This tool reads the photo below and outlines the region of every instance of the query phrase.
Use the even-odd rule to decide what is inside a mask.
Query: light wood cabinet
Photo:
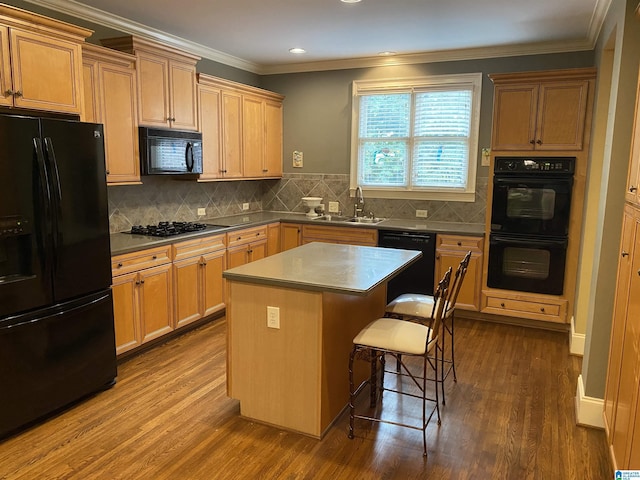
[[[0,105],[28,109],[61,112],[80,115],[83,111],[82,56],[80,47],[85,38],[91,35],[92,31],[6,5],[0,5]]]
[[[121,354],[171,331],[174,327],[171,261],[169,255],[169,247],[160,247],[112,257],[114,319],[117,354]]]
[[[138,115],[140,125],[187,130],[198,130],[198,121],[196,79],[196,64],[200,57],[175,49],[159,43],[132,36],[121,37],[101,40],[104,46],[134,54],[137,59],[138,83]]]
[[[640,387],[640,211],[637,206],[627,204],[625,208],[616,287],[614,311],[610,344],[604,407],[605,427],[614,469],[640,469],[640,458],[637,454],[640,448],[640,403],[638,399]]]
[[[274,222],[274,223],[267,225],[267,257],[281,252],[280,233],[280,222]]]
[[[468,251],[472,252],[466,274],[457,298],[456,307],[465,310],[479,311],[482,279],[483,244],[484,238],[480,237],[457,235],[445,235],[437,234],[436,242],[435,283],[439,281],[450,266],[455,271]]]
[[[203,172],[200,176],[199,181],[207,181],[219,179],[275,178],[282,177],[282,96],[268,91],[203,74],[198,74],[198,82],[200,118],[200,126],[203,136]]]
[[[495,84],[494,97],[494,110],[492,140],[492,151],[582,151],[586,123],[590,86],[595,77],[595,69],[583,69],[559,70],[551,72],[532,72],[489,75]]]
[[[246,264],[250,262],[267,257],[267,226],[258,227],[249,228],[232,232],[227,234],[227,265],[229,269]]]
[[[293,223],[281,223],[280,228],[280,245],[281,251],[285,251],[299,246],[302,244],[302,225]]]
[[[83,121],[104,123],[105,158],[108,184],[140,184],[140,172],[137,109],[137,81],[134,56],[113,50],[85,43],[82,48],[83,54],[83,63],[85,107]]]
[[[376,228],[360,228],[333,226],[312,225],[302,224],[302,238],[301,243],[305,244],[313,242],[320,242],[369,246],[377,246],[378,235]]]
[[[638,83],[636,97],[634,120],[632,142],[627,181],[627,188],[625,194],[625,200],[636,205],[640,205],[640,123],[640,72],[638,78]]]
[[[217,312],[225,308],[225,292],[222,273],[226,268],[226,235],[209,236],[172,244],[174,293],[175,297],[175,313],[176,329]]]

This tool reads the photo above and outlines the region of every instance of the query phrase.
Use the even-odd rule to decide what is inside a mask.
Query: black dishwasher
[[[391,301],[399,295],[406,293],[419,293],[432,295],[434,290],[434,273],[436,234],[431,232],[388,230],[379,230],[378,241],[378,246],[383,247],[410,250],[419,250],[423,254],[421,258],[388,282],[387,293],[387,302]]]

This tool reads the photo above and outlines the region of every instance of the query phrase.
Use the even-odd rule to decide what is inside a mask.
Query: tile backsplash
[[[325,205],[330,201],[338,201],[343,214],[352,214],[354,202],[349,196],[349,176],[334,174],[285,174],[281,180],[259,180],[204,182],[200,183],[189,180],[176,180],[170,177],[156,176],[144,176],[142,185],[112,186],[108,188],[110,228],[112,233],[128,230],[134,225],[154,224],[160,221],[196,221],[203,218],[208,219],[242,213],[242,205],[248,202],[250,211],[267,210],[285,212],[305,212],[300,199],[305,196],[321,196]],[[414,219],[416,209],[428,210],[428,220],[435,221],[473,223],[484,223],[486,204],[487,178],[478,178],[476,188],[476,202],[456,202],[376,199],[365,197],[365,209],[379,217],[390,218]],[[205,217],[197,215],[198,208],[206,208]]]

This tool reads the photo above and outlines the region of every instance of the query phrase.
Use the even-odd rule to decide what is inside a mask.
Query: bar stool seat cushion
[[[434,297],[429,295],[408,293],[397,297],[386,306],[386,313],[414,317],[418,317],[428,319],[431,317],[433,309]]]
[[[387,350],[409,354],[423,355],[428,343],[430,351],[435,342],[430,342],[431,338],[431,329],[421,324],[383,317],[373,321],[363,328],[354,339],[353,344],[362,345],[376,349]]]

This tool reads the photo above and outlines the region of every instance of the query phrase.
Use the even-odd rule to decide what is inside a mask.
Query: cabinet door
[[[480,301],[482,265],[482,254],[474,252],[470,258],[469,263],[456,303],[456,308],[467,310],[480,311]],[[452,267],[454,274],[457,269],[466,252],[443,251],[436,254],[435,276],[436,282],[440,280],[448,268]]]
[[[83,79],[84,107],[83,114],[81,118],[83,122],[97,123],[101,123],[101,115],[99,109],[99,96],[98,73],[98,61],[85,60],[83,63]]]
[[[589,81],[585,81],[545,83],[540,84],[535,144],[535,150],[582,150],[589,85]]]
[[[608,364],[604,404],[604,415],[606,431],[611,443],[615,424],[615,417],[619,383],[622,352],[620,347],[623,343],[625,333],[632,261],[634,253],[632,249],[634,245],[635,221],[632,209],[628,205],[625,210],[618,267],[614,308]]]
[[[631,151],[627,181],[627,188],[625,194],[625,200],[636,204],[640,203],[640,198],[638,189],[640,188],[640,73],[638,79],[638,84],[636,93],[634,121]]]
[[[10,46],[13,81],[13,89],[21,94],[14,96],[15,107],[71,113],[81,115],[83,111],[82,66],[81,48],[79,44],[16,29],[10,29]]]
[[[265,258],[267,255],[267,242],[265,238],[264,240],[250,244],[248,254],[249,252],[249,262],[251,262]]]
[[[202,288],[201,288],[203,307],[203,316],[207,316],[212,314],[225,308],[226,299],[225,296],[225,286],[222,274],[226,267],[226,253],[224,249],[219,251],[210,253],[203,256],[202,281]]]
[[[534,150],[535,128],[538,94],[538,84],[523,84],[521,85],[501,85],[495,87],[494,98],[494,108],[492,142],[492,150]]]
[[[136,83],[136,75],[133,69],[101,62],[99,66],[101,111],[102,115],[101,121],[104,125],[105,145],[105,153],[108,183],[140,183],[139,145],[138,134]]]
[[[203,172],[200,176],[200,180],[215,179],[221,177],[222,163],[222,147],[221,138],[222,134],[221,125],[221,90],[209,87],[199,86],[198,90],[199,100],[199,127],[202,134],[203,150]]]
[[[244,265],[249,262],[249,252],[248,254],[249,247],[246,245],[240,245],[235,247],[231,247],[227,249],[227,268],[229,269]]]
[[[289,249],[294,248],[302,244],[302,228],[300,224],[281,223],[280,229],[281,235],[281,251],[285,251]]]
[[[177,328],[192,322],[202,317],[202,311],[200,307],[200,279],[204,265],[204,262],[201,257],[197,256],[173,263],[173,274],[175,301],[175,319]]]
[[[0,106],[13,106],[13,96],[5,93],[12,88],[11,69],[9,43],[9,33],[8,28],[4,26],[0,26]]]
[[[283,173],[283,128],[282,103],[266,101],[265,106],[265,138],[266,142],[265,151],[265,162],[263,176],[274,177],[281,177]]]
[[[270,256],[278,253],[281,251],[280,246],[280,223],[275,223],[267,225],[267,252],[268,256]]]
[[[113,284],[112,289],[114,309],[114,324],[115,330],[116,352],[119,355],[136,347],[141,344],[141,336],[137,290],[137,285],[138,273],[132,273],[113,277]]]
[[[244,95],[243,100],[242,134],[243,138],[243,169],[245,177],[261,177],[264,173],[263,169],[265,152],[264,101],[258,98]]]
[[[170,104],[171,120],[170,124],[172,128],[184,130],[197,130],[197,104],[196,81],[196,70],[195,65],[184,64],[179,62],[171,61],[169,65]]]
[[[139,275],[140,281],[139,289],[142,335],[142,343],[146,342],[161,336],[173,330],[173,299],[172,276],[171,264],[148,269],[141,271]]]
[[[169,67],[168,60],[164,58],[144,53],[138,53],[138,60],[137,64],[138,76],[138,108],[139,124],[149,126],[166,127],[170,127],[169,118],[170,118],[168,92],[169,92]]]
[[[223,163],[222,176],[225,178],[238,178],[243,176],[242,159],[242,99],[241,95],[231,92],[222,91],[222,153]]]

